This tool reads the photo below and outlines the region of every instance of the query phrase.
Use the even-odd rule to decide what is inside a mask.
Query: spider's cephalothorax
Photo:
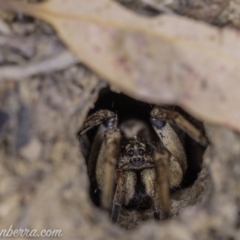
[[[153,159],[153,153],[154,149],[153,146],[148,143],[142,139],[135,136],[134,138],[123,141],[122,148],[119,159],[117,165],[117,171],[123,172],[123,175],[126,181],[124,182],[128,184],[128,188],[125,188],[126,194],[122,197],[124,198],[123,203],[124,208],[136,209],[144,209],[149,208],[152,204],[152,195],[148,192],[146,188],[145,173],[148,170],[151,176],[154,181],[156,177],[155,170],[155,165]]]
[[[169,189],[180,185],[187,168],[187,161],[184,148],[177,134],[170,125],[175,124],[202,145],[207,145],[208,142],[205,136],[195,127],[182,116],[178,113],[167,108],[157,106],[152,109],[150,116],[150,122],[159,139],[158,143],[153,144],[150,133],[147,127],[143,122],[134,120],[129,120],[118,125],[117,115],[108,110],[101,110],[96,112],[88,117],[79,131],[78,136],[80,140],[82,135],[87,131],[95,126],[100,125],[93,142],[91,150],[87,160],[89,178],[94,192],[101,191],[101,207],[111,210],[111,218],[113,222],[117,221],[121,208],[132,208],[136,209],[147,208],[152,208],[156,219],[161,219],[169,217],[170,213],[170,199]]]
[[[142,139],[139,138],[138,139],[136,135],[133,139],[129,139],[122,147],[122,149],[117,165],[118,168],[124,170],[140,170],[146,168],[154,167],[154,164],[152,156],[153,152],[153,148],[146,142]]]

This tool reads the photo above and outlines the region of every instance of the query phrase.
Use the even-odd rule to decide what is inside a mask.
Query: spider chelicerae
[[[152,108],[149,119],[152,127],[156,133],[158,138],[158,143],[152,141],[149,126],[140,120],[134,119],[129,119],[118,125],[118,115],[109,110],[99,110],[89,116],[85,121],[78,133],[78,137],[81,141],[85,133],[97,126],[99,126],[90,151],[87,161],[89,177],[92,185],[95,186],[94,192],[100,192],[101,206],[111,212],[111,220],[116,223],[122,208],[140,209],[152,208],[154,219],[164,219],[169,217],[170,213],[170,188],[178,187],[181,183],[188,167],[186,153],[181,141],[173,126],[174,124],[181,129],[197,142],[204,146],[208,145],[208,141],[204,134],[193,125],[178,112],[167,107],[157,106]]]

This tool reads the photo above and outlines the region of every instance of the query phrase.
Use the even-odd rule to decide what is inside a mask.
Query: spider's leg
[[[164,124],[167,122],[171,122],[175,124],[184,131],[192,138],[197,142],[204,146],[207,146],[208,144],[208,140],[201,131],[200,131],[186,119],[179,113],[176,111],[168,109],[161,107],[157,106],[159,107],[154,107],[154,108],[151,113],[151,119],[154,125],[154,121],[160,121],[162,126],[160,128],[164,127]]]
[[[118,216],[119,214],[123,203],[125,203],[125,205],[128,205],[130,200],[134,197],[136,184],[137,184],[137,177],[135,172],[133,171],[125,171],[117,170],[117,185],[114,197],[112,211],[111,215],[111,219],[114,223],[117,222]]]
[[[118,171],[116,175],[117,185],[114,197],[112,209],[111,214],[111,218],[112,222],[116,223],[118,218],[118,216],[120,212],[124,197],[124,183],[125,185],[124,177],[124,173],[122,171]]]
[[[87,161],[87,165],[88,173],[90,180],[90,186],[91,190],[90,191],[91,195],[94,200],[98,205],[98,196],[97,199],[95,193],[96,195],[98,189],[99,189],[96,178],[96,165],[101,146],[104,139],[104,135],[107,129],[113,128],[117,126],[118,122],[117,115],[114,113],[108,110],[99,110],[93,114],[88,117],[87,118],[80,129],[77,134],[77,136],[81,145],[82,145],[87,142],[85,141],[84,143],[84,136],[88,141],[88,138],[83,134],[85,133],[89,130],[99,125],[100,125],[92,143],[91,149],[89,152],[89,156],[87,152],[85,155],[86,158],[88,155]]]
[[[97,161],[96,172],[96,176],[99,188],[102,190],[101,203],[102,207],[109,210],[112,202],[114,186],[115,184],[115,173],[118,157],[119,159],[121,136],[120,130],[115,128],[110,128],[112,129],[108,129],[105,133],[104,138],[99,154]]]
[[[168,206],[167,208],[165,203],[163,207],[161,196],[162,195],[166,196],[167,195],[162,193],[165,192],[168,194],[169,193],[165,191],[161,191],[163,190],[163,184],[162,186],[163,180],[162,182],[163,178],[159,178],[165,176],[165,174],[163,175],[158,176],[158,171],[157,167],[159,166],[158,161],[154,161],[157,163],[156,166],[156,170],[153,168],[143,169],[140,174],[141,174],[141,180],[143,184],[147,195],[151,197],[153,201],[154,218],[160,220],[160,209],[168,209]]]
[[[177,134],[168,122],[169,118],[166,117],[161,111],[162,109],[165,110],[165,109],[159,107],[156,107],[152,110],[151,115],[151,122],[154,129],[161,141],[163,145],[178,161],[184,173],[186,171],[187,167],[187,160],[185,151],[183,146]]]
[[[160,208],[162,211],[162,215],[163,213],[162,219],[165,219],[169,217],[170,213],[170,202],[169,183],[170,185],[169,178],[169,162],[170,154],[167,150],[163,148],[164,149],[156,150],[153,157],[155,162],[156,171],[156,175],[155,192],[153,199],[154,215],[155,219],[160,219]]]
[[[108,110],[100,110],[96,112],[88,117],[87,118],[83,124],[83,125],[79,130],[77,134],[77,137],[80,138],[81,136],[82,135],[89,130],[98,125],[103,124],[108,128],[116,127],[117,125],[117,115],[114,113]]]
[[[179,186],[183,179],[183,175],[186,171],[187,167],[187,160],[185,151],[183,146],[178,136],[169,123],[170,119],[163,114],[161,110],[167,110],[159,107],[155,107],[151,113],[151,120],[153,127],[160,139],[164,147],[164,148],[156,151],[154,155],[154,159],[156,163],[157,179],[159,183],[160,189],[156,191],[156,199],[159,198],[165,217],[169,216],[169,187],[174,187]],[[162,154],[162,152],[169,152],[169,154],[166,153]],[[155,203],[158,203],[157,199]],[[160,197],[157,196],[159,193]],[[165,156],[169,155],[169,157]]]

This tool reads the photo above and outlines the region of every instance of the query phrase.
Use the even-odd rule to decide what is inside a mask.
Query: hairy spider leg
[[[164,174],[163,170],[165,170],[169,175],[167,183],[168,187],[176,187],[182,182],[183,176],[186,171],[187,167],[187,163],[186,154],[181,142],[178,136],[169,123],[174,123],[196,141],[205,146],[208,144],[207,138],[195,127],[181,115],[176,111],[157,106],[151,112],[151,122],[154,129],[162,143],[164,147],[170,152],[170,156],[168,159],[168,164],[156,164],[157,177],[160,187],[159,194],[161,194],[160,198],[160,202],[164,209],[165,207],[165,215],[169,215],[170,210],[169,208],[169,213],[166,209],[170,204],[164,202],[170,200],[164,200],[164,197],[167,196],[166,191],[163,189],[165,185],[164,181],[161,179],[161,175]],[[162,165],[168,165],[168,167]],[[167,172],[166,168],[168,168]]]
[[[112,222],[116,223],[122,206],[123,204],[128,205],[130,201],[133,197],[135,192],[135,188],[137,183],[137,180],[136,171],[116,169],[116,173],[117,179],[116,177],[117,185],[116,190],[114,196],[111,217]]]
[[[82,127],[80,129],[77,134],[77,137],[80,138],[81,136],[82,135],[92,128],[101,124],[104,124],[106,128],[109,128],[116,127],[118,123],[117,115],[114,113],[108,110],[100,110],[87,117],[86,121],[84,122]]]
[[[184,173],[186,171],[187,167],[187,160],[185,150],[177,134],[171,126],[168,121],[168,119],[163,118],[160,111],[158,110],[161,108],[156,107],[152,110],[151,115],[151,122],[153,127],[164,147],[165,148],[177,159]]]
[[[167,121],[172,123],[176,125],[185,132],[193,139],[197,142],[204,146],[207,146],[209,143],[208,139],[206,138],[204,134],[193,125],[185,118],[179,113],[176,111],[161,107],[156,107],[152,110],[151,114],[151,118],[154,120],[158,120],[162,121],[162,125],[163,124]]]
[[[162,219],[165,219],[169,217],[170,213],[170,204],[169,183],[169,163],[170,153],[165,149],[160,149],[162,150],[157,150],[154,152],[154,156],[153,156],[156,168],[156,173],[155,190],[155,194],[153,198],[154,218],[158,220],[160,220],[160,208],[162,211]]]
[[[160,152],[155,153],[154,158],[156,165],[157,178],[157,182],[159,186],[156,190],[156,196],[155,201],[156,207],[158,203],[162,206],[164,218],[168,217],[170,213],[169,192],[170,187],[176,187],[180,185],[182,181],[184,173],[186,172],[187,166],[187,160],[185,151],[183,146],[177,134],[173,129],[169,123],[167,119],[163,118],[161,114],[160,107],[155,107],[151,113],[151,122],[154,129],[163,145],[166,150],[170,153],[168,158],[162,156],[166,155],[167,157],[167,153],[163,154],[159,154],[164,152],[164,149],[159,149]],[[157,209],[155,215],[157,218]],[[164,176],[168,173],[168,177]]]
[[[108,129],[112,129],[117,127],[118,123],[118,119],[116,114],[108,110],[99,110],[93,114],[88,117],[81,128],[80,129],[77,134],[78,138],[81,139],[82,135],[93,128],[99,125],[100,125],[93,141],[90,153],[88,157],[87,166],[89,178],[91,179],[91,190],[92,194],[99,191],[98,190],[97,175],[96,173],[97,169],[96,165],[99,158],[99,154],[104,141],[105,138],[106,140],[106,134],[105,134]],[[99,190],[103,191],[103,189],[100,189],[105,185],[102,184]],[[107,138],[108,140],[108,135]],[[102,169],[104,168],[99,168]]]
[[[97,181],[99,186],[102,191],[101,200],[101,204],[104,209],[110,210],[113,197],[114,188],[116,180],[115,179],[115,173],[116,167],[120,152],[121,146],[120,147],[121,141],[121,134],[119,129],[115,128],[110,128],[112,129],[108,129],[105,133],[103,142],[97,159],[96,174]]]

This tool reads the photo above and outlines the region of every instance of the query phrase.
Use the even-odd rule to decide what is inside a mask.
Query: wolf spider
[[[187,168],[187,160],[185,151],[180,139],[171,125],[175,124],[201,145],[206,146],[208,141],[201,131],[200,131],[181,115],[175,111],[165,107],[156,106],[152,110],[150,116],[150,122],[158,137],[159,141],[157,144],[152,141],[146,126],[142,121],[130,120],[124,122],[118,126],[118,119],[116,114],[108,110],[100,110],[89,116],[84,123],[78,133],[78,138],[81,139],[83,134],[94,127],[99,125],[87,162],[88,168],[88,173],[91,181],[96,187],[95,191],[101,191],[101,205],[103,208],[111,211],[111,221],[116,222],[122,207],[128,207],[137,209],[144,208],[153,208],[154,219],[161,219],[168,218],[170,213],[170,194],[169,189],[180,185]]]

